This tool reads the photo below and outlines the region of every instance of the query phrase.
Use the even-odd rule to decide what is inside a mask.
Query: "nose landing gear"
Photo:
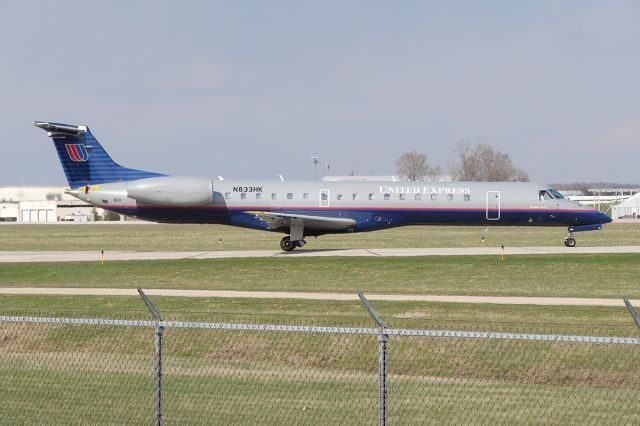
[[[570,247],[576,247],[576,241],[574,237],[574,232],[592,231],[597,230],[602,230],[602,223],[595,223],[597,224],[579,225],[573,225],[568,227],[568,231],[569,235],[565,238],[564,242],[565,246]]]
[[[567,247],[575,247],[576,245],[576,241],[574,237],[572,232],[571,231],[567,237],[566,237],[564,241],[564,245]]]

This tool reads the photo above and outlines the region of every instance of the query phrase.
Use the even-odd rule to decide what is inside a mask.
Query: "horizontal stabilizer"
[[[42,129],[52,134],[57,133],[61,133],[77,135],[87,130],[86,126],[77,126],[59,123],[44,122],[34,121],[33,125]]]

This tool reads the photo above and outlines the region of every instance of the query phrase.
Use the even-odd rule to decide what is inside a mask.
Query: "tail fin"
[[[128,181],[164,175],[161,174],[126,168],[115,163],[98,142],[86,126],[77,126],[57,123],[41,122],[33,122],[34,126],[44,129],[53,140],[69,184],[71,188],[77,188],[88,185],[121,181]]]

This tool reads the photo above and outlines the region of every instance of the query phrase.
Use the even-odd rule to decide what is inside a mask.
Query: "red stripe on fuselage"
[[[280,206],[276,207],[262,206],[240,206],[216,205],[194,206],[156,205],[99,205],[100,207],[110,209],[153,209],[162,208],[199,209],[246,210],[252,210],[268,212],[297,211],[372,211],[380,212],[389,211],[472,211],[485,212],[487,208],[459,208],[453,207],[449,208],[441,207],[404,207],[400,208],[388,207],[383,208],[375,206],[370,207],[360,206],[329,207],[311,206]],[[529,208],[503,208],[499,211],[506,212],[517,212],[530,213],[534,212],[543,213],[594,213],[600,211],[596,209],[551,209]],[[489,209],[489,211],[497,211],[497,209]]]

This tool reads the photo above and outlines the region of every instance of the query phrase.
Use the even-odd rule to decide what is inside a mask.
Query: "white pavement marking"
[[[465,248],[395,248],[373,249],[355,249],[301,250],[290,252],[263,250],[225,251],[179,251],[171,252],[167,251],[147,252],[125,251],[105,251],[104,256],[105,261],[135,260],[207,259],[271,257],[329,257],[333,256],[348,257],[395,257],[438,256],[498,255],[502,253],[501,247],[467,247]],[[101,253],[97,251],[0,251],[0,263],[7,262],[44,262],[101,261]],[[559,247],[505,247],[504,254],[509,255],[573,254],[605,254],[640,253],[640,246],[622,246],[578,247],[571,248]]]
[[[394,294],[372,294],[366,293],[366,297],[370,300],[379,301],[408,301],[431,302],[500,304],[566,306],[608,306],[625,307],[623,299],[587,298],[550,297],[517,297],[477,296]],[[283,299],[344,301],[359,301],[357,294],[343,293],[290,292],[244,291],[200,290],[154,289],[144,289],[146,294],[152,296],[232,298]],[[0,294],[9,295],[55,295],[94,296],[131,296],[138,297],[137,289],[113,288],[65,288],[43,287],[6,287],[0,289]],[[640,306],[640,300],[630,300],[633,305]]]

